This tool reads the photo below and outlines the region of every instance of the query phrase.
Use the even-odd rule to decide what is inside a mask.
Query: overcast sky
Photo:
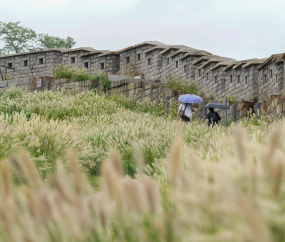
[[[181,44],[208,51],[214,54],[238,59],[257,58],[264,58],[276,53],[285,52],[285,0],[162,0],[0,0],[0,22],[21,21],[21,25],[34,29],[39,33],[47,33],[51,35],[63,37],[72,36],[77,42],[76,47],[92,47],[96,49],[104,49],[117,50],[145,41],[157,40],[166,44]]]

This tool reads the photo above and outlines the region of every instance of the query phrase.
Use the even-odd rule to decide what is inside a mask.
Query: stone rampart
[[[118,51],[98,50],[88,47],[78,48],[69,50],[63,49],[56,49],[42,50],[24,53],[18,53],[4,56],[0,56],[0,69],[2,73],[0,80],[7,70],[7,76],[13,76],[13,78],[28,78],[40,76],[50,76],[55,65],[62,63],[85,68],[91,73],[96,71],[100,71],[106,74],[126,75],[131,78],[139,76],[143,79],[151,81],[162,82],[166,81],[168,74],[174,78],[186,81],[195,81],[199,93],[204,93],[208,98],[213,97],[218,100],[220,100],[226,97],[240,101],[256,102],[266,100],[272,95],[280,95],[285,92],[284,88],[285,71],[284,73],[285,59],[285,53],[276,54],[264,59],[253,59],[237,61],[230,58],[218,56],[202,50],[198,50],[184,45],[168,45],[155,41],[147,41]]]
[[[273,63],[270,63],[270,64],[266,66],[261,70],[259,71],[258,76],[258,98],[259,100],[263,100],[267,98],[272,95],[277,95],[282,94],[283,90],[284,73],[284,67],[283,63],[281,63],[277,65]]]
[[[25,53],[16,54],[4,56],[0,56],[0,71],[3,66],[10,67],[7,69],[7,73],[15,78],[23,78],[37,76],[51,75],[53,66],[63,62],[62,55],[61,49],[52,49],[45,51],[37,51]]]
[[[110,91],[112,90],[121,93],[127,97],[135,101],[141,100],[146,98],[152,101],[160,99],[163,103],[167,96],[172,97],[178,98],[178,92],[168,88],[163,84],[137,79],[134,79],[124,76],[114,76],[110,78],[113,79],[108,90]],[[5,81],[0,81],[0,91],[5,92],[8,88],[13,86],[22,88],[31,91],[38,91],[53,90],[55,91],[62,88],[66,89],[72,92],[78,92],[95,88],[104,91],[104,88],[102,84],[101,80],[91,80],[76,82],[72,80],[66,79],[55,79],[49,76],[40,77],[22,78]],[[37,88],[37,80],[41,79],[42,86]]]
[[[88,47],[90,48],[86,48],[82,47],[84,48],[79,48],[68,50],[66,50],[62,52],[63,58],[63,63],[66,64],[72,65],[76,66],[81,67],[83,68],[85,65],[85,60],[81,58],[81,55],[95,51],[96,51],[95,49]],[[89,65],[90,67],[90,62]]]

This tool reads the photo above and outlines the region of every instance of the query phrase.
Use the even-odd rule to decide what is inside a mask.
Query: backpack
[[[214,112],[209,113],[211,114],[211,117],[209,121],[209,124],[213,124],[211,123],[215,124],[218,123],[219,119],[220,119],[218,113]]]

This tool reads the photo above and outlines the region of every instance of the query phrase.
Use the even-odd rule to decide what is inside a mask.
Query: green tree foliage
[[[0,22],[0,39],[5,43],[4,47],[0,51],[0,55],[3,55],[13,53],[19,53],[28,51],[32,51],[44,49],[57,48],[64,48],[69,49],[73,47],[76,43],[74,39],[69,36],[66,39],[64,38],[57,37],[46,34],[38,34],[33,30],[29,28],[24,27],[20,25],[20,21],[16,22],[7,22],[9,23]]]
[[[58,37],[51,36],[47,34],[39,34],[38,37],[38,44],[40,45],[39,48],[47,49],[54,48],[63,48],[70,49],[75,45],[76,41],[72,38],[69,35],[66,39]]]
[[[4,41],[5,45],[3,49],[0,50],[1,55],[2,53],[7,54],[16,52],[17,53],[23,52],[27,51],[32,50],[37,37],[37,35],[35,31],[29,28],[27,28],[20,26],[20,21],[17,22],[10,22],[6,23],[0,22],[0,40]]]

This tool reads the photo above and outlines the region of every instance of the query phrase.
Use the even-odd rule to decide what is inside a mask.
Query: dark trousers
[[[181,117],[182,122],[183,121],[186,122],[190,122],[190,118],[184,115]]]
[[[212,126],[212,127],[217,124],[218,124],[218,121],[214,121],[212,122],[208,122],[208,126]]]

